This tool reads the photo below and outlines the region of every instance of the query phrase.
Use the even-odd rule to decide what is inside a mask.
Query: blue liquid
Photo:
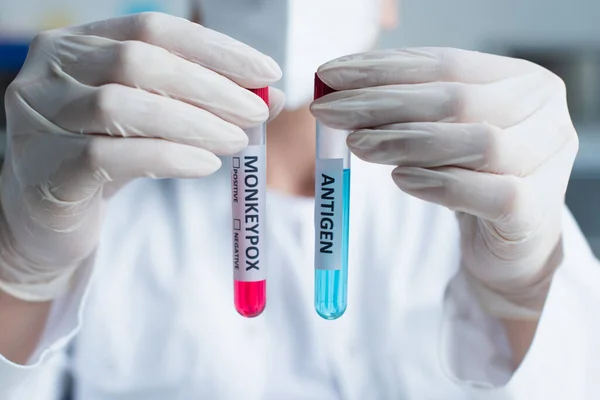
[[[349,219],[350,199],[350,169],[344,169],[343,174],[343,208],[342,231],[342,264],[339,270],[327,270],[315,269],[315,308],[317,312],[322,318],[330,320],[336,319],[343,315],[347,307],[348,266]]]
[[[124,14],[134,14],[138,13],[151,11],[162,12],[166,12],[160,4],[155,0],[139,0],[137,1],[132,1],[124,7]]]

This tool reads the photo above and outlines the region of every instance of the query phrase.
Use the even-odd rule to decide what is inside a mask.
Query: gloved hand
[[[340,58],[322,66],[317,73],[326,84],[340,91],[321,98],[312,105],[312,113],[330,127],[355,131],[346,140],[353,153],[366,161],[397,166],[391,175],[398,187],[407,193],[456,211],[460,227],[462,266],[483,308],[494,316],[523,319],[539,318],[553,274],[561,262],[561,212],[568,180],[578,147],[578,139],[568,111],[564,84],[559,78],[543,68],[526,61],[454,49],[423,48],[417,49],[380,51]]]
[[[73,272],[96,248],[107,198],[128,182],[137,177],[168,178],[191,178],[207,176],[218,170],[221,164],[217,155],[231,155],[247,146],[247,137],[242,129],[260,124],[269,118],[269,110],[260,98],[244,88],[266,87],[281,78],[281,70],[272,59],[228,37],[182,19],[158,13],[147,13],[42,33],[33,42],[25,67],[7,90],[8,150],[0,183],[0,288],[18,298],[33,301],[53,300],[66,290]],[[272,114],[284,107],[282,92],[271,91]]]

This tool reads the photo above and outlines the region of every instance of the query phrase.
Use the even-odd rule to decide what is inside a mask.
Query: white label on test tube
[[[247,146],[243,151],[233,156],[231,170],[232,178],[233,243],[234,265],[234,280],[250,282],[265,280],[266,275],[264,247],[265,209],[266,167],[265,163],[266,157],[266,149],[264,145]]]
[[[315,225],[316,229],[315,248],[315,268],[327,270],[340,270],[342,265],[343,201],[343,159],[316,159],[315,199]]]

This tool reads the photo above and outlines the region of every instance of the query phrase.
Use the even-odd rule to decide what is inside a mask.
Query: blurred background
[[[567,196],[567,201],[597,255],[600,256],[600,25],[597,20],[600,15],[600,2],[596,0],[566,0],[551,2],[544,0],[454,0],[450,1],[428,0],[402,0],[399,26],[383,35],[381,39],[381,47],[428,46],[448,46],[494,53],[528,59],[544,66],[562,77],[567,84],[570,110],[580,137],[580,152],[575,165]],[[29,41],[37,31],[143,11],[161,11],[189,18],[193,6],[186,0],[0,0],[0,158],[4,151],[5,121],[3,99],[4,90],[17,73],[25,58]]]

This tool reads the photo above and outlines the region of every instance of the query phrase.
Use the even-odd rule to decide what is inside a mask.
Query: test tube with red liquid
[[[266,123],[259,126],[245,130],[249,139],[248,146],[240,152],[232,156],[231,170],[232,184],[233,251],[234,287],[234,302],[237,312],[244,317],[251,318],[260,315],[264,309],[266,304],[265,226],[266,176]],[[249,89],[269,105],[268,88]]]

